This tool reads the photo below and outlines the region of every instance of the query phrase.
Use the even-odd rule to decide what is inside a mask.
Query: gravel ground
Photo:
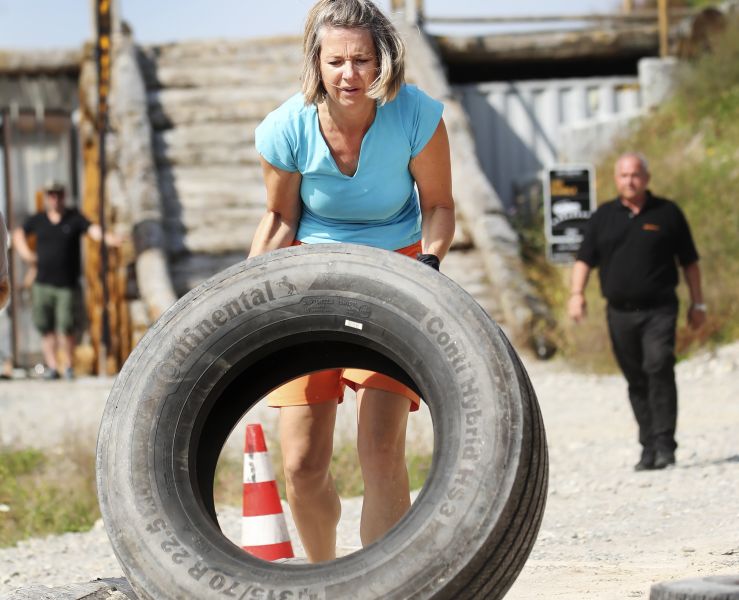
[[[599,599],[647,598],[652,582],[739,572],[739,343],[679,364],[678,369],[680,400],[678,466],[659,472],[635,473],[631,468],[638,458],[635,427],[626,398],[625,384],[621,376],[597,376],[572,373],[556,362],[526,362],[542,408],[550,452],[550,484],[548,502],[539,537],[528,562],[506,598],[513,599]],[[16,382],[0,384],[0,443],[52,445],[63,438],[63,429],[95,430],[110,381],[91,380],[74,383]],[[122,575],[100,522],[90,532],[27,540],[12,548],[0,549],[0,595],[39,583],[50,587]],[[361,500],[345,499],[339,533],[339,551],[346,554],[359,548],[357,524]],[[219,516],[224,531],[231,539],[238,540],[240,510],[224,507]],[[410,437],[416,445],[429,443],[428,415],[415,415]],[[339,430],[348,431],[353,418],[350,400],[342,409]],[[270,431],[275,410],[258,414]],[[302,552],[286,508],[296,554]],[[237,449],[241,440],[235,439],[229,444]],[[41,423],[35,416],[48,415]]]

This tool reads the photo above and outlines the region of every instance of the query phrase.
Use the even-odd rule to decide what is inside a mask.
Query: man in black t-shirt
[[[86,234],[96,241],[102,240],[102,231],[99,225],[90,223],[76,208],[65,207],[65,190],[63,185],[52,183],[44,188],[45,210],[29,217],[21,228],[14,229],[13,238],[14,247],[25,261],[37,267],[37,273],[32,290],[32,314],[34,323],[42,336],[42,350],[47,369],[43,377],[50,379],[58,379],[63,371],[65,378],[73,378],[72,362],[76,340],[74,334],[80,272],[80,237]],[[107,245],[120,245],[120,239],[111,234],[106,234]],[[32,251],[28,243],[27,235],[36,235],[36,252]],[[61,366],[57,364],[57,350],[61,351],[63,362]]]
[[[608,327],[614,353],[627,381],[630,402],[639,428],[639,440],[643,450],[635,470],[662,469],[675,463],[677,406],[677,394],[674,370],[675,359],[674,352],[678,301],[675,289],[678,283],[678,263],[682,267],[692,300],[687,315],[689,325],[695,329],[703,325],[707,308],[703,302],[698,256],[687,221],[678,206],[669,200],[654,196],[647,188],[650,177],[646,160],[640,154],[628,153],[619,158],[615,166],[615,180],[619,197],[600,206],[591,217],[572,272],[571,293],[568,308],[569,316],[577,322],[586,316],[585,290],[591,269],[598,267],[602,294],[606,298]]]

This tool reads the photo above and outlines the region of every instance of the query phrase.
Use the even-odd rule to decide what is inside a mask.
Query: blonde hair
[[[361,28],[367,30],[372,36],[377,56],[378,74],[368,91],[368,96],[383,104],[394,99],[398,93],[404,81],[405,61],[405,46],[402,39],[390,21],[371,0],[319,0],[310,10],[306,20],[303,43],[304,53],[302,79],[302,89],[306,104],[312,104],[324,100],[327,93],[320,76],[320,55],[323,29],[327,27],[350,28]]]

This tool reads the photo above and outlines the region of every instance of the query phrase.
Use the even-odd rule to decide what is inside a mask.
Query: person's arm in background
[[[10,295],[10,282],[8,264],[8,258],[7,254],[8,240],[6,227],[2,213],[0,213],[0,309],[2,309],[7,305]]]
[[[705,323],[706,317],[706,310],[703,301],[703,297],[701,281],[701,275],[698,260],[683,267],[684,276],[689,289],[691,300],[691,304],[688,310],[688,323],[694,330],[700,327]]]
[[[13,248],[20,256],[24,261],[31,265],[35,265],[37,262],[37,254],[30,247],[27,240],[26,233],[22,227],[18,227],[14,229],[12,238]]]
[[[257,256],[276,249],[290,246],[295,240],[301,213],[300,187],[301,181],[301,175],[298,171],[292,172],[280,169],[267,162],[264,158],[260,157],[267,197],[267,207],[266,212],[258,225],[247,257]]]
[[[92,239],[97,242],[101,241],[103,236],[102,229],[99,224],[92,223],[87,229],[86,234]],[[105,231],[105,242],[107,246],[116,247],[120,247],[124,239],[124,238],[109,231]]]
[[[21,288],[30,288],[35,279],[37,271],[38,254],[29,246],[27,235],[34,232],[30,227],[28,234],[25,227],[29,227],[29,221],[22,227],[18,227],[13,230],[12,237],[12,248],[21,258],[25,262],[29,265],[22,282],[20,284]]]
[[[410,161],[410,171],[418,187],[422,219],[422,251],[424,255],[435,255],[440,262],[445,256],[452,242],[455,229],[455,210],[452,189],[451,164],[449,142],[444,120],[441,120],[435,132],[422,151]]]
[[[587,305],[584,293],[589,279],[591,268],[587,263],[581,260],[577,260],[574,264],[572,269],[570,289],[570,297],[568,303],[568,315],[576,322],[580,322],[587,314]]]

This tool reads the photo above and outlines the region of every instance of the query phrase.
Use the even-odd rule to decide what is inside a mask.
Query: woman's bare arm
[[[448,136],[443,118],[432,137],[421,152],[410,161],[410,170],[418,186],[422,218],[422,253],[436,255],[440,260],[444,258],[452,242],[455,228],[455,211],[452,193],[451,162]]]
[[[249,257],[256,256],[280,248],[290,246],[294,241],[301,213],[300,187],[301,177],[300,172],[289,172],[275,167],[260,157],[267,196],[267,209],[258,226],[250,247]]]

